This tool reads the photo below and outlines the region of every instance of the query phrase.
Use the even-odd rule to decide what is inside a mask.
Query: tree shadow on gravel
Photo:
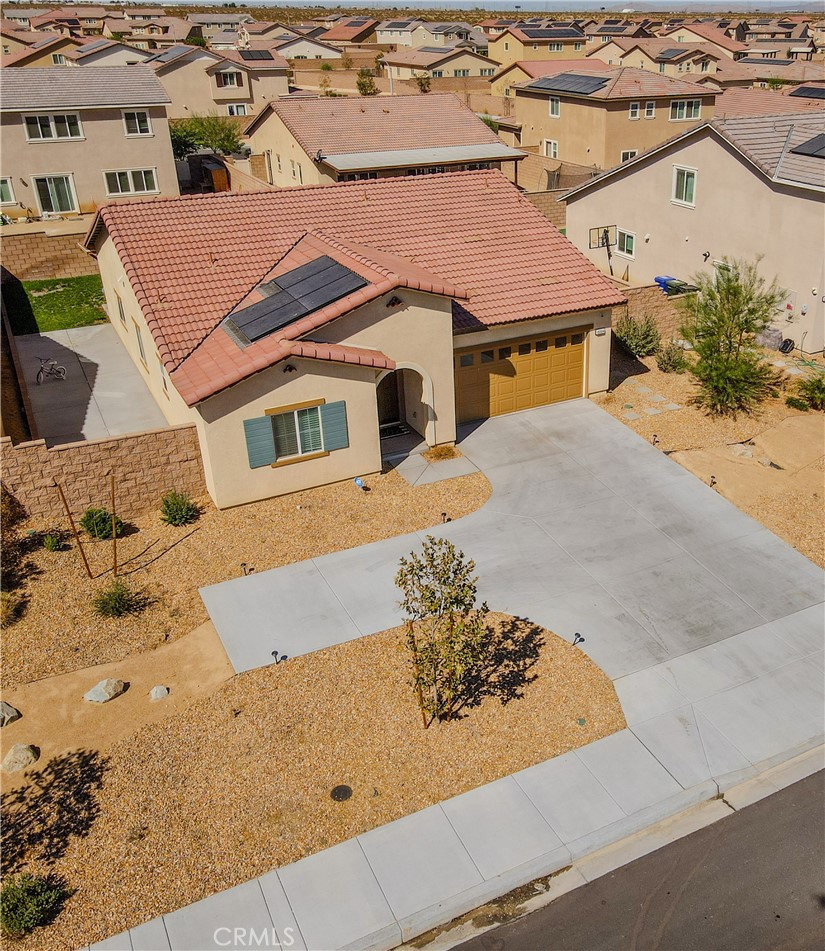
[[[73,838],[87,836],[99,813],[98,794],[108,760],[95,751],[81,750],[52,758],[42,769],[27,772],[28,783],[2,796],[2,851],[4,874],[16,873],[29,862],[54,863],[65,854]]]
[[[462,709],[479,706],[487,697],[498,699],[502,705],[523,698],[525,688],[537,679],[538,674],[531,671],[537,662],[542,648],[545,642],[543,628],[525,619],[513,617],[491,629],[491,648],[485,665],[468,685],[465,694],[453,712],[453,719]]]

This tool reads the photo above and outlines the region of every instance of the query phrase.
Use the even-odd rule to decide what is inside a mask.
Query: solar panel
[[[87,53],[108,45],[111,42],[107,39],[101,39],[85,45],[80,48],[79,52]]]
[[[678,56],[684,52],[684,49],[672,48],[668,48],[658,53],[657,59],[662,59],[666,60]]]
[[[450,48],[448,47],[443,46],[439,47],[419,47],[416,52],[425,53],[443,53],[446,55]]]
[[[589,95],[603,88],[608,83],[608,79],[591,75],[569,74],[562,74],[552,77],[543,77],[530,84],[529,88],[557,92],[568,92]]]
[[[795,60],[787,59],[770,58],[762,57],[744,57],[735,61],[750,64],[755,64],[764,66],[768,65],[773,66],[786,66],[792,64]]]
[[[298,319],[340,299],[369,283],[365,279],[327,256],[321,256],[315,260],[292,270],[265,284],[260,285],[258,289],[265,299],[245,308],[224,320],[225,328],[235,340],[246,338],[251,343],[265,337]]]
[[[825,99],[825,87],[813,87],[799,86],[788,94],[792,97],[802,97],[814,99]]]
[[[550,39],[577,38],[584,35],[579,31],[574,29],[533,29],[530,28],[521,30],[529,39]]]
[[[821,133],[791,149],[791,152],[794,154],[825,159],[825,133]]]
[[[271,60],[274,58],[269,50],[239,50],[241,59],[248,61],[259,60]]]
[[[411,21],[393,21],[386,24],[386,29],[394,29],[403,28],[409,25]]]

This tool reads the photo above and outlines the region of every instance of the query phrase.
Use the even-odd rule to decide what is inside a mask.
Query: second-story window
[[[701,100],[674,100],[671,103],[670,120],[681,120],[700,119]]]
[[[52,58],[53,65],[60,66],[65,65],[65,58],[64,54],[60,53],[53,53],[51,58]]]
[[[239,88],[243,86],[243,78],[242,73],[235,71],[225,71],[216,73],[216,80],[219,88],[228,87]]]
[[[640,118],[640,102],[631,102],[629,105],[629,118],[633,120]]]
[[[124,111],[123,117],[126,135],[130,136],[147,135],[151,135],[152,133],[148,112],[144,111]]]
[[[61,139],[83,139],[82,129],[79,118],[76,114],[57,114],[53,115],[44,115],[24,116],[27,140],[34,141]]]
[[[556,118],[560,117],[560,99],[557,97],[550,97],[549,102],[549,113],[550,117]]]

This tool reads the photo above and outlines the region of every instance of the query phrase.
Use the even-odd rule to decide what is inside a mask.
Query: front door
[[[382,378],[377,387],[377,400],[379,425],[380,429],[397,425],[400,421],[400,405],[398,389],[398,375],[395,371]]]

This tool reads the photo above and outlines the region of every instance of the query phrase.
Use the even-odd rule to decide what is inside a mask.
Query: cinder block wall
[[[116,508],[121,517],[130,518],[159,507],[160,499],[167,490],[174,489],[196,496],[204,496],[206,490],[196,428],[190,424],[177,427],[47,448],[43,439],[13,446],[10,437],[0,439],[3,471],[2,482],[34,519],[57,519],[66,518],[54,481],[61,484],[73,514],[80,514],[91,506],[110,507],[110,473],[114,471],[116,479]]]
[[[525,193],[525,197],[539,209],[560,231],[566,228],[566,202],[557,200],[567,189],[556,189],[545,191]]]
[[[633,317],[638,319],[650,314],[653,317],[664,342],[680,337],[679,328],[685,319],[681,303],[686,299],[682,297],[667,297],[656,284],[635,287],[629,286],[620,281],[615,282],[627,299],[627,312]]]
[[[96,260],[79,247],[83,234],[48,235],[42,232],[33,232],[26,234],[2,235],[2,254],[4,267],[20,280],[35,280],[96,275],[98,271]]]

